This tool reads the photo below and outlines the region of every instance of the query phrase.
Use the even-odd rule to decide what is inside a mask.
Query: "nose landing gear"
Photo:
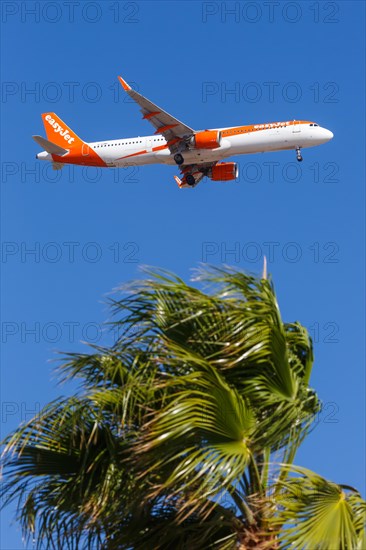
[[[297,161],[301,162],[303,159],[302,155],[301,154],[301,149],[302,148],[298,147],[296,148],[297,160]]]

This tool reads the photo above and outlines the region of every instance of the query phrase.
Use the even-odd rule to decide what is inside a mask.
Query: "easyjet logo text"
[[[61,126],[49,115],[48,114],[45,118],[46,121],[53,127],[54,131],[54,132],[58,133],[70,144],[74,142],[75,138],[71,137],[69,131]]]

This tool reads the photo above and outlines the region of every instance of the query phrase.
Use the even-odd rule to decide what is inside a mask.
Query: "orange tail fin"
[[[47,137],[50,141],[63,148],[71,150],[74,149],[80,149],[84,142],[54,113],[43,113],[42,116],[43,121]]]
[[[48,140],[53,145],[64,151],[61,157],[59,153],[51,152],[54,162],[59,163],[77,164],[81,165],[107,167],[106,163],[94,150],[89,144],[80,139],[55,113],[43,113],[42,117]]]

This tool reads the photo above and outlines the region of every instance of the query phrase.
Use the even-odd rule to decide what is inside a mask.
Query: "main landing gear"
[[[177,165],[179,165],[183,164],[184,160],[183,156],[179,153],[178,153],[174,155],[174,161],[175,161]]]
[[[297,160],[297,161],[301,162],[303,159],[302,155],[301,154],[301,149],[302,148],[298,147],[296,148]]]
[[[186,179],[187,184],[191,186],[195,185],[196,182],[194,176],[192,174],[188,174],[185,179]]]

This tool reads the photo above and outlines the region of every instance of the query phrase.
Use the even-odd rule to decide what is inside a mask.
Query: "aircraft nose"
[[[324,138],[328,141],[332,139],[333,139],[334,135],[330,130],[324,129]]]

